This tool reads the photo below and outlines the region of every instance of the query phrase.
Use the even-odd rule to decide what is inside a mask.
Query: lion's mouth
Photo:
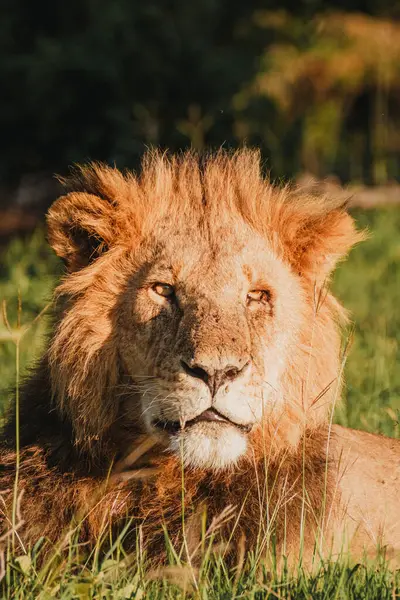
[[[171,435],[175,435],[182,430],[189,428],[197,423],[206,422],[214,422],[223,425],[231,425],[247,433],[251,430],[252,425],[244,425],[233,422],[213,408],[208,408],[199,415],[192,419],[187,421],[183,424],[178,421],[156,421],[154,424],[157,428],[162,429]]]

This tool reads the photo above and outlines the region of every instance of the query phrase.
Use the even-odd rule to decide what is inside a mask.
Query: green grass
[[[43,346],[46,327],[46,319],[39,318],[36,323],[32,323],[50,301],[53,289],[58,278],[62,272],[61,263],[47,244],[42,230],[37,230],[28,240],[14,239],[2,253],[0,263],[0,301],[2,305],[2,318],[0,318],[0,411],[4,411],[15,386],[15,370],[16,366],[15,353],[15,344],[12,339],[12,335],[17,336],[21,328],[31,326],[20,345],[20,353],[22,372],[26,372],[27,366],[33,362],[35,358],[39,356]],[[4,312],[12,332],[10,332],[4,321]]]
[[[312,576],[300,570],[293,575],[272,573],[255,564],[252,556],[248,556],[240,569],[229,570],[222,560],[210,556],[194,575],[187,566],[175,564],[160,572],[147,572],[144,559],[131,565],[118,544],[114,552],[100,563],[97,552],[82,559],[79,546],[71,542],[69,557],[64,561],[53,556],[51,564],[35,565],[42,541],[28,555],[10,557],[6,575],[3,580],[5,598],[110,598],[232,598],[351,599],[392,599],[400,596],[400,574],[389,572],[384,563],[367,567],[360,565],[351,567],[344,562],[326,563]],[[400,331],[400,210],[393,208],[355,214],[360,227],[368,227],[371,233],[370,239],[355,249],[347,262],[338,269],[333,284],[336,294],[351,313],[355,326],[354,339],[346,367],[346,387],[343,400],[336,413],[336,421],[348,426],[400,437],[400,372],[398,368]],[[9,324],[14,336],[35,318],[47,303],[61,269],[59,262],[45,244],[43,232],[39,231],[28,241],[13,240],[4,254],[0,269],[0,299],[5,300]],[[8,328],[0,323],[0,406],[4,410],[15,382],[15,346]],[[46,321],[45,316],[36,321],[20,341],[21,372],[43,349]]]
[[[355,336],[346,367],[346,386],[344,401],[337,411],[337,421],[347,426],[385,434],[394,437],[400,437],[400,371],[398,367],[400,354],[400,209],[393,208],[355,214],[360,227],[370,229],[370,238],[354,250],[347,261],[339,267],[334,280],[334,291],[349,311],[355,326]]]
[[[88,600],[92,598],[113,600],[122,599],[172,599],[199,598],[204,600],[241,598],[275,600],[280,599],[295,600],[324,600],[328,599],[353,600],[393,600],[399,597],[400,576],[389,571],[383,563],[367,568],[360,564],[351,567],[343,564],[333,562],[324,564],[316,574],[306,574],[300,568],[293,576],[286,573],[279,575],[255,564],[251,556],[245,568],[228,570],[224,563],[216,558],[208,558],[198,571],[193,571],[184,566],[170,566],[158,571],[144,570],[141,565],[127,566],[123,560],[108,559],[102,563],[75,564],[71,561],[67,567],[54,565],[48,570],[37,571],[33,561],[17,559],[9,569],[9,577],[13,582],[12,593],[8,597],[18,600],[38,599],[47,600],[54,598]]]

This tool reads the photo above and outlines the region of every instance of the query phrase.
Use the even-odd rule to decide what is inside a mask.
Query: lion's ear
[[[70,272],[76,271],[86,266],[107,250],[113,238],[115,209],[109,202],[93,194],[82,192],[72,192],[56,200],[51,207],[47,215],[48,240],[58,256],[62,258]]]
[[[310,279],[321,282],[329,276],[340,260],[344,258],[353,246],[366,238],[365,233],[356,230],[354,220],[343,207],[322,210],[320,204],[317,210],[298,209],[292,213],[291,218],[286,221],[284,234],[285,252],[295,271],[301,275]]]

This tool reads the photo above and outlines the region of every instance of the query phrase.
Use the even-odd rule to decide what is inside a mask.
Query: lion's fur
[[[165,213],[178,228],[182,223],[200,218],[205,227],[220,226],[225,214],[230,218],[237,213],[265,236],[275,252],[291,265],[294,270],[304,273],[303,284],[307,293],[311,296],[306,319],[318,328],[317,335],[307,327],[294,369],[299,373],[291,373],[295,382],[288,381],[289,389],[293,384],[295,389],[286,393],[287,399],[301,396],[298,374],[303,377],[310,363],[308,349],[314,354],[313,367],[322,377],[308,376],[314,391],[309,394],[315,400],[330,382],[334,386],[338,371],[338,353],[331,350],[339,343],[336,322],[344,320],[344,311],[330,295],[321,302],[325,280],[334,264],[352,245],[362,238],[342,206],[323,198],[304,197],[287,187],[281,189],[268,184],[260,176],[259,156],[257,152],[242,151],[232,156],[222,152],[207,162],[202,170],[195,155],[188,154],[170,159],[156,153],[145,158],[141,176],[123,175],[115,169],[94,165],[80,169],[66,182],[67,196],[57,201],[48,214],[49,240],[56,251],[61,247],[67,262],[77,253],[69,247],[71,241],[64,234],[74,227],[82,227],[102,239],[109,249],[105,255],[84,269],[76,271],[58,287],[57,295],[67,299],[72,307],[59,321],[49,351],[53,393],[61,407],[68,395],[68,411],[74,413],[72,421],[82,442],[90,441],[92,428],[96,437],[108,427],[115,417],[110,407],[119,375],[115,353],[117,345],[113,339],[113,322],[116,299],[126,283],[122,260],[125,252],[140,243],[140,239],[153,230]],[[316,345],[331,341],[331,347],[322,352]],[[288,410],[298,412],[300,408],[296,400]],[[75,203],[66,218],[69,201]],[[319,414],[315,408],[311,418]],[[108,399],[106,390],[113,390]]]
[[[93,541],[106,522],[122,528],[128,517],[142,525],[154,554],[164,524],[174,540],[181,533],[182,469],[179,460],[156,445],[133,466],[133,475],[112,472],[123,456],[144,437],[139,408],[130,405],[128,413],[121,413],[121,406],[132,401],[132,388],[121,353],[121,322],[129,322],[125,299],[131,280],[148,267],[141,254],[143,241],[151,239],[154,246],[174,233],[193,226],[206,239],[211,256],[227,232],[247,226],[265,241],[278,268],[297,286],[300,305],[288,313],[287,328],[296,331],[296,343],[292,342],[280,382],[283,401],[267,408],[261,424],[253,429],[247,454],[234,469],[214,473],[201,469],[185,471],[185,505],[192,528],[199,510],[205,505],[210,520],[230,505],[236,505],[236,535],[243,533],[252,545],[273,525],[278,546],[288,551],[298,547],[303,515],[311,549],[315,532],[338,517],[340,501],[335,476],[335,435],[330,433],[329,420],[333,403],[339,398],[341,385],[340,326],[347,319],[344,310],[327,290],[328,277],[337,263],[361,237],[342,204],[325,197],[311,197],[290,186],[276,187],[261,175],[259,153],[244,149],[232,154],[220,152],[200,160],[193,152],[171,157],[155,152],[147,153],[139,176],[96,164],[76,169],[64,183],[67,194],[55,202],[48,214],[49,242],[66,263],[68,272],[56,291],[55,322],[46,354],[22,391],[20,403],[21,445],[20,489],[24,489],[23,506],[25,525],[20,537],[28,543],[45,533],[51,540],[74,518],[84,520],[81,537]],[[12,489],[14,476],[15,417],[11,414],[3,436],[1,488]],[[186,250],[190,257],[190,239]]]

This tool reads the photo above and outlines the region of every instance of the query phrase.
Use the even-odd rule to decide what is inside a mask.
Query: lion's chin
[[[246,435],[233,425],[209,422],[199,422],[189,427],[170,437],[170,448],[175,454],[181,458],[185,467],[202,469],[221,470],[232,468],[245,453],[247,448],[247,442]]]

